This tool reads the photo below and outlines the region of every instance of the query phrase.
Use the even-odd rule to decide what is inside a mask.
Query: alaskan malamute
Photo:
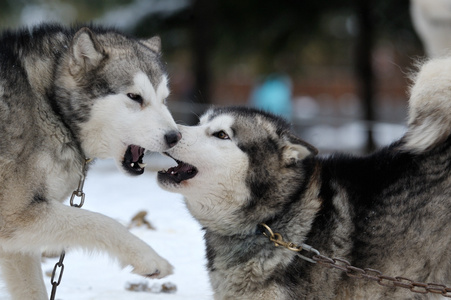
[[[425,294],[415,293],[405,288],[380,286],[374,281],[348,277],[344,271],[328,268],[303,259],[298,253],[312,260],[315,256],[306,251],[297,252],[276,246],[266,238],[270,233],[262,224],[295,245],[306,244],[318,250],[321,255],[331,258],[344,258],[354,267],[376,269],[384,276],[401,276],[418,282],[451,285],[451,93],[451,58],[427,62],[416,77],[411,93],[408,131],[400,140],[368,156],[358,157],[347,155],[318,156],[315,148],[297,137],[286,122],[276,116],[252,109],[231,107],[211,109],[202,116],[197,127],[178,126],[184,138],[166,153],[176,160],[179,166],[158,173],[159,186],[167,190],[183,194],[189,210],[204,228],[210,279],[217,299],[427,299],[441,296],[431,293]],[[409,285],[407,280],[398,278],[400,285]],[[438,292],[445,290],[440,286],[433,286]],[[382,278],[381,283],[390,284],[390,280]]]
[[[160,37],[142,40],[127,37],[115,31],[95,26],[66,28],[48,24],[29,29],[3,32],[0,36],[0,261],[3,275],[14,300],[47,299],[47,293],[43,282],[40,259],[42,249],[58,251],[69,246],[104,251],[116,258],[122,266],[131,265],[134,273],[146,276],[162,277],[171,273],[172,268],[168,262],[156,254],[152,248],[131,234],[117,222],[103,215],[60,204],[78,185],[85,158],[114,158],[118,166],[128,174],[138,175],[144,172],[142,157],[145,149],[152,151],[165,151],[176,144],[181,136],[165,104],[168,94],[167,79],[160,60]]]

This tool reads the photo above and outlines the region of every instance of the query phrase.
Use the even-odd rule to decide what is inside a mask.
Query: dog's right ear
[[[286,166],[290,166],[295,164],[299,161],[307,157],[317,155],[318,151],[315,147],[291,134],[287,136],[285,144],[283,148],[283,159]]]
[[[104,50],[103,48],[97,39],[96,35],[88,28],[84,27],[79,30],[75,35],[71,43],[69,67],[70,72],[72,75],[76,75],[83,71],[86,72],[98,66],[100,62],[105,56]]]
[[[146,40],[140,40],[141,42],[142,43],[150,49],[160,55],[162,46],[161,43],[161,39],[159,36],[155,36],[151,38]]]

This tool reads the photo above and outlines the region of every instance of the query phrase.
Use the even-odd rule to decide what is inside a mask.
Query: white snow
[[[319,149],[324,149],[336,151],[352,151],[361,150],[364,148],[366,141],[367,130],[365,122],[353,121],[340,126],[324,125],[316,125],[304,130],[302,137],[304,139]],[[406,126],[398,124],[380,123],[375,123],[373,126],[373,137],[375,142],[378,147],[386,146],[399,139],[404,135],[407,129]]]
[[[136,177],[129,177],[120,172],[110,160],[98,160],[91,167],[86,180],[84,189],[86,196],[85,203],[82,209],[96,211],[112,217],[127,227],[131,219],[137,212],[145,209],[148,213],[147,218],[157,230],[150,230],[144,227],[132,228],[131,232],[145,241],[150,245],[162,256],[169,260],[175,268],[174,274],[165,278],[157,280],[146,279],[130,273],[130,269],[121,269],[116,262],[107,256],[97,253],[91,254],[74,250],[67,253],[64,262],[64,271],[61,283],[57,290],[56,299],[65,300],[103,300],[134,299],[175,300],[184,299],[203,300],[212,299],[213,293],[209,284],[206,263],[203,236],[200,226],[191,216],[186,209],[181,195],[166,192],[159,188],[156,182],[156,172],[147,170],[143,175]],[[172,283],[178,290],[174,293],[134,292],[126,290],[126,286],[131,283],[146,282],[153,291],[158,291],[164,283]],[[58,258],[43,261],[43,272],[51,272]],[[10,300],[0,273],[0,299]],[[158,159],[153,158],[148,164],[154,166],[166,163]],[[50,278],[44,274],[49,294],[51,289]]]

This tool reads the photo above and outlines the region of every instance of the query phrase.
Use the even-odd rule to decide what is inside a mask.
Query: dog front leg
[[[117,258],[123,267],[130,265],[133,269],[133,273],[148,277],[162,278],[172,273],[172,266],[143,241],[132,234],[123,226],[113,219],[101,214],[65,205],[58,202],[50,201],[42,206],[39,214],[22,216],[22,219],[27,220],[33,219],[33,221],[15,231],[14,236],[10,241],[10,246],[20,249],[25,249],[29,247],[44,248],[48,250],[58,251],[67,248],[79,248],[106,252],[111,256]]]
[[[46,300],[48,297],[43,278],[41,267],[41,254],[17,253],[0,251],[0,262],[4,280],[11,295],[13,300]]]

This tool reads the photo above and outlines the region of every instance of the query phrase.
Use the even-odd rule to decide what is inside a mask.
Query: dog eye
[[[230,138],[227,133],[226,133],[223,131],[219,131],[214,133],[213,132],[213,136],[217,137],[217,138],[225,140],[230,139]]]
[[[139,104],[143,104],[143,100],[141,96],[137,94],[129,93],[128,92],[127,96],[134,101],[138,102]]]

